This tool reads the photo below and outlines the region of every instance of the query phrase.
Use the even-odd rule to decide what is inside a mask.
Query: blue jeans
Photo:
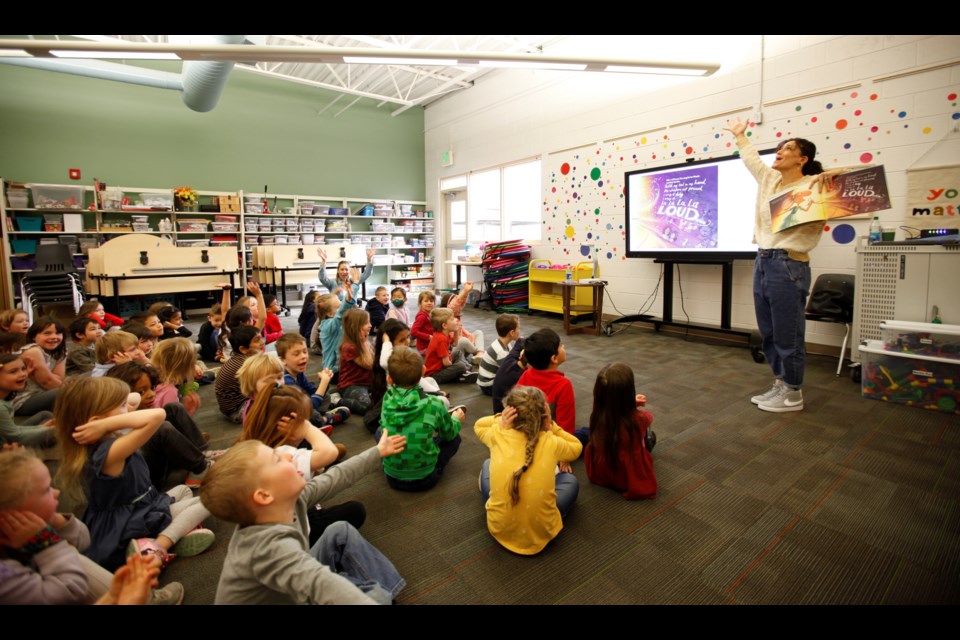
[[[353,526],[342,520],[328,526],[309,552],[313,557],[336,573],[347,579],[379,604],[391,604],[406,584],[390,560],[364,538]]]
[[[802,384],[805,362],[805,308],[811,281],[810,263],[790,259],[785,250],[775,249],[771,250],[761,249],[755,261],[754,276],[754,299],[757,322],[762,340],[762,348],[776,378],[782,378],[787,386],[798,389]]]
[[[577,479],[573,474],[567,473],[558,473],[555,478],[555,487],[557,496],[556,503],[562,519],[565,518],[575,502],[579,491],[579,484]],[[490,459],[486,459],[483,464],[480,476],[480,488],[484,503],[489,499],[490,489]]]

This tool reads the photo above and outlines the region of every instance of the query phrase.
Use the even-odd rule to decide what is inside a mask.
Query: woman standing
[[[765,165],[745,134],[748,124],[738,119],[725,128],[735,136],[742,160],[759,184],[756,206],[754,241],[759,246],[754,271],[754,300],[758,327],[762,338],[762,349],[773,370],[774,382],[770,390],[750,398],[762,410],[774,412],[798,411],[803,409],[802,385],[805,361],[805,308],[811,282],[809,252],[815,248],[823,232],[823,223],[806,223],[775,233],[771,229],[770,198],[785,189],[807,183],[812,188],[832,187],[832,178],[839,170],[825,172],[819,162],[815,161],[816,147],[811,141],[796,138],[780,143],[772,168]]]

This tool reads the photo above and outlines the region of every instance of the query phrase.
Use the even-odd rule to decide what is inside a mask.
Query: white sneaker
[[[762,410],[772,412],[782,412],[801,411],[804,407],[802,392],[800,389],[794,389],[784,386],[776,396],[761,403],[757,406]]]
[[[781,379],[775,379],[773,386],[767,391],[761,394],[755,395],[750,399],[753,404],[759,405],[777,396],[785,385]]]

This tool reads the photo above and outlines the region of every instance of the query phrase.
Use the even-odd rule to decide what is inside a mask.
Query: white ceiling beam
[[[327,83],[304,79],[304,78],[271,72],[261,69],[244,65],[239,65],[234,69],[298,83],[319,88],[326,89],[360,97],[367,97],[376,100],[383,100],[392,103],[404,105],[408,104],[413,105],[411,101],[400,99],[394,96],[388,96],[366,91],[360,91],[347,87],[340,86]]]

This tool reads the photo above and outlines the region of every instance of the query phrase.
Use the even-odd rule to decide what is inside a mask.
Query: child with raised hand
[[[61,324],[50,316],[43,316],[35,321],[27,333],[27,343],[20,351],[28,369],[28,381],[24,389],[13,398],[12,405],[17,416],[31,416],[39,412],[52,410],[57,395],[65,377],[66,347],[64,340],[64,330]]]
[[[336,378],[340,368],[340,345],[343,332],[343,316],[349,310],[353,309],[355,304],[352,289],[347,287],[342,301],[334,294],[330,293],[319,296],[317,305],[318,313],[321,317],[319,329],[319,334],[322,350],[323,367],[334,372]],[[322,305],[323,313],[319,313]]]
[[[309,355],[306,341],[299,333],[287,333],[282,335],[276,343],[277,354],[281,359],[283,367],[283,384],[294,385],[303,390],[311,399],[312,407],[311,421],[318,426],[324,428],[325,433],[330,434],[333,426],[343,423],[351,414],[350,409],[344,406],[331,409],[331,404],[326,395],[334,373],[328,369],[321,370],[317,375],[318,384],[312,383],[305,374],[309,361]]]
[[[372,372],[374,352],[368,338],[371,327],[368,313],[360,309],[352,309],[343,316],[343,330],[340,348],[340,370],[337,384],[341,399],[340,403],[349,408],[352,414],[363,415],[371,408],[370,388],[372,381]]]
[[[160,342],[155,349],[151,363],[156,368],[160,382],[155,389],[154,407],[162,408],[169,403],[181,403],[187,411],[192,416],[200,406],[200,398],[198,392],[199,385],[193,380],[196,363],[196,352],[192,343],[186,338],[172,338]]]
[[[257,441],[245,441],[232,446],[207,475],[201,488],[201,499],[216,517],[238,525],[230,540],[215,599],[216,604],[390,604],[406,583],[387,558],[368,542],[349,523],[337,522],[329,526],[311,548],[307,544],[308,510],[317,503],[348,487],[367,474],[379,468],[382,458],[402,451],[405,444],[403,437],[384,433],[378,445],[306,481],[289,454],[280,453]]]
[[[394,319],[399,321],[409,327],[410,325],[409,316],[405,306],[407,298],[406,291],[403,287],[395,287],[390,294],[390,308],[387,313],[387,319]]]
[[[124,323],[123,318],[106,313],[102,304],[96,299],[90,299],[82,304],[77,313],[78,317],[89,317],[95,320],[104,331],[114,328],[120,328]]]
[[[614,363],[604,367],[597,375],[594,390],[594,404],[590,419],[589,442],[586,448],[584,458],[587,475],[594,484],[609,487],[621,492],[626,500],[656,498],[657,485],[648,438],[653,417],[649,412],[640,408],[646,404],[646,397],[636,393],[633,371],[626,364]]]
[[[318,248],[317,253],[321,260],[321,265],[318,275],[321,284],[327,288],[329,292],[337,296],[340,301],[344,300],[348,293],[352,298],[356,298],[361,285],[369,278],[373,269],[373,257],[376,249],[366,249],[367,263],[358,277],[352,274],[349,261],[341,260],[337,266],[337,274],[333,280],[327,277],[326,268],[327,257],[324,248]]]
[[[100,326],[93,318],[86,316],[80,316],[72,321],[68,329],[71,339],[67,347],[67,357],[65,367],[65,375],[69,376],[90,373],[96,364],[95,345],[98,339],[103,336],[104,332]]]
[[[300,418],[308,408],[309,402],[304,393],[295,387],[282,386],[278,387],[265,387],[257,396],[249,412],[239,441],[258,440],[282,454],[289,454],[306,481],[346,456],[346,448],[341,444],[334,444],[325,433],[306,419]],[[321,509],[319,505],[308,511],[310,545],[314,544],[328,525],[338,520],[346,520],[356,528],[360,528],[365,520],[366,511],[360,502],[349,502]]]
[[[416,349],[421,355],[425,354],[430,342],[431,337],[435,331],[430,320],[431,314],[436,305],[436,295],[434,291],[430,290],[421,292],[418,297],[418,304],[419,310],[417,314],[413,325],[411,328],[411,334],[416,341]]]
[[[263,298],[266,315],[265,321],[262,333],[263,333],[265,344],[270,344],[276,342],[283,334],[282,326],[278,315],[282,310],[276,296],[272,294],[264,294]]]
[[[58,477],[63,489],[79,493],[81,488],[88,504],[83,518],[91,533],[91,544],[84,554],[110,571],[118,568],[129,554],[155,555],[166,564],[175,556],[170,551],[186,556],[196,555],[207,549],[214,541],[213,532],[197,527],[210,515],[185,484],[161,494],[151,482],[147,464],[138,450],[155,434],[165,417],[164,410],[152,409],[128,413],[128,402],[133,399],[140,403],[127,384],[112,378],[84,378],[80,377],[64,387],[57,399],[55,415],[59,441],[63,449],[63,458]]]
[[[490,448],[491,458],[484,462],[480,477],[480,485],[486,508],[488,530],[499,543],[509,550],[522,555],[538,554],[562,529],[562,520],[573,505],[579,492],[579,484],[568,463],[578,458],[582,451],[582,443],[553,422],[544,394],[538,388],[517,386],[505,398],[506,407],[502,414],[483,418],[476,423],[475,431],[480,441]]]
[[[473,282],[467,281],[459,293],[449,293],[444,295],[441,306],[448,308],[452,311],[457,319],[462,323],[462,311],[467,301],[469,294],[474,288]],[[484,336],[483,332],[478,330],[473,333],[469,332],[466,328],[461,326],[461,331],[462,337],[468,342],[460,345],[467,353],[474,354],[478,352],[483,352],[485,348]]]
[[[53,415],[48,411],[40,412],[16,425],[14,421],[14,412],[11,401],[17,393],[23,390],[28,380],[28,371],[27,366],[20,354],[0,354],[0,440],[9,443],[19,443],[25,446],[48,448],[56,445],[56,430],[46,424]]]
[[[299,332],[309,344],[312,330],[317,321],[315,301],[319,293],[315,290],[310,290],[304,297],[298,321]]]

